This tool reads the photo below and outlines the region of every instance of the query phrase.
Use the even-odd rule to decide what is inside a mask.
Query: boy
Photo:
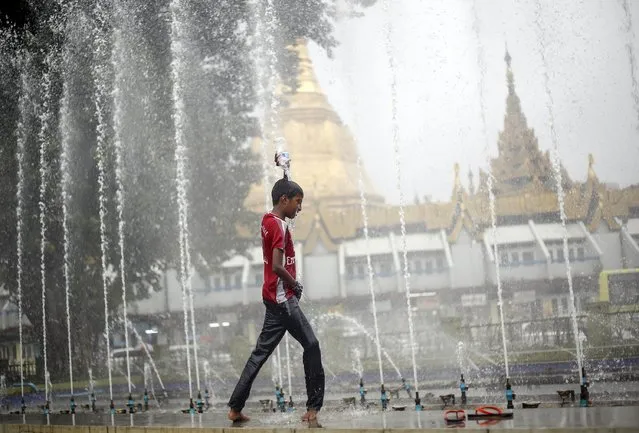
[[[259,371],[287,331],[301,344],[304,350],[303,357],[307,394],[307,411],[303,417],[302,421],[317,422],[317,415],[323,404],[325,381],[319,344],[309,323],[301,310],[298,302],[302,295],[303,287],[296,279],[295,254],[292,238],[284,218],[293,218],[302,210],[303,190],[297,183],[288,180],[286,176],[277,181],[272,190],[273,210],[263,216],[261,228],[264,268],[264,280],[262,295],[266,309],[263,327],[256,345],[247,362],[228,404],[230,408],[228,419],[234,422],[242,422],[250,419],[241,412],[249,395],[252,384]]]

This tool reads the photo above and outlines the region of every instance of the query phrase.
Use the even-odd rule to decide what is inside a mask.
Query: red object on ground
[[[475,411],[475,414],[480,415],[500,415],[503,413],[502,409],[496,406],[480,406],[482,407],[478,407]]]
[[[460,409],[451,409],[453,410],[448,410],[444,412],[444,418],[446,422],[460,422],[465,421],[466,417],[465,411]]]

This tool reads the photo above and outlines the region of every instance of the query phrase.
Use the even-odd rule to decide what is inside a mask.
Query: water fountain
[[[0,409],[7,409],[8,411],[8,403],[4,401],[7,396],[7,389],[6,378],[4,374],[0,375]]]
[[[93,372],[92,368],[88,368],[88,378],[89,376],[87,391],[88,391],[89,407],[90,407],[92,412],[96,412],[97,409],[96,404],[97,400],[95,396],[95,381],[93,377]]]
[[[403,263],[403,279],[405,288],[407,308],[407,313],[409,329],[409,337],[413,370],[414,386],[418,397],[419,395],[419,386],[417,373],[416,348],[412,315],[413,315],[411,300],[410,277],[406,236],[406,225],[404,209],[404,195],[401,180],[402,173],[398,113],[397,75],[392,43],[392,30],[390,21],[391,17],[390,4],[390,0],[384,0],[384,8],[386,19],[384,26],[385,45],[386,53],[391,79],[391,102],[392,114],[391,118],[392,132],[392,138],[395,172],[396,185],[399,196],[399,204],[398,208],[401,234],[401,240]]]
[[[388,353],[385,351],[377,339],[373,337],[365,327],[358,321],[355,318],[339,314],[339,313],[332,312],[330,313],[324,313],[319,315],[316,320],[320,321],[327,320],[334,320],[336,319],[344,321],[353,325],[357,327],[360,331],[366,335],[371,342],[376,345],[376,348],[383,354],[386,359],[396,372],[398,379],[402,379],[402,375],[399,369]]]
[[[122,305],[123,329],[125,344],[125,352],[128,390],[130,395],[132,387],[131,378],[130,349],[128,329],[128,317],[126,273],[125,234],[125,225],[124,210],[125,202],[124,179],[124,164],[123,155],[125,143],[122,142],[127,138],[122,136],[124,117],[124,100],[123,89],[125,77],[122,68],[117,66],[124,64],[125,60],[125,43],[124,36],[121,31],[115,31],[113,53],[111,57],[115,74],[113,90],[113,123],[115,160],[116,204],[118,223],[118,243],[120,260],[119,267],[119,273],[122,292]],[[119,9],[116,3],[115,17],[122,20],[126,11]]]
[[[108,235],[109,231],[106,223],[108,195],[108,185],[113,180],[117,180],[118,222],[117,228],[119,239],[116,245],[115,235],[111,241],[119,251],[120,262],[119,267],[122,289],[123,314],[122,315],[127,363],[126,373],[129,392],[134,388],[131,377],[136,366],[133,359],[129,360],[129,328],[142,343],[141,348],[145,350],[150,361],[144,363],[144,379],[145,387],[149,388],[151,396],[155,397],[153,373],[165,388],[148,348],[138,334],[132,322],[127,316],[127,297],[131,292],[132,287],[128,287],[125,279],[127,259],[124,254],[126,241],[124,228],[135,224],[134,220],[127,219],[124,210],[127,203],[125,194],[129,185],[126,181],[124,168],[126,160],[127,137],[117,125],[121,123],[126,111],[123,107],[123,88],[117,84],[126,78],[121,73],[123,60],[122,54],[125,37],[116,27],[115,34],[105,23],[111,19],[106,3],[100,0],[95,8],[105,7],[93,15],[103,17],[105,21],[93,28],[93,46],[95,53],[95,59],[93,65],[93,80],[95,84],[93,99],[95,111],[97,147],[96,158],[99,171],[99,196],[95,202],[99,205],[102,279],[105,313],[104,328],[107,354],[105,376],[108,372],[109,399],[114,400],[113,390],[110,340],[112,321],[109,317],[108,304],[114,302],[109,297],[108,289],[113,283],[114,270],[109,268],[108,252],[110,240]],[[185,47],[181,46],[180,28],[184,23],[179,12],[183,6],[182,2],[175,0],[172,4],[171,15],[173,59],[172,70],[174,83],[173,94],[173,118],[176,127],[175,136],[177,143],[175,163],[177,167],[178,198],[184,202],[180,204],[179,219],[181,232],[180,237],[180,281],[183,290],[184,330],[186,346],[190,401],[193,402],[195,393],[192,386],[191,365],[189,357],[190,345],[193,344],[193,352],[196,388],[198,396],[198,408],[201,402],[199,391],[204,387],[206,393],[213,390],[213,381],[212,376],[217,373],[212,371],[208,361],[203,361],[204,381],[201,385],[198,371],[199,365],[197,351],[198,339],[195,326],[195,313],[190,278],[191,273],[188,223],[188,201],[186,195],[188,177],[186,151],[189,143],[185,136],[179,137],[185,132],[180,128],[186,128],[179,105],[186,102],[180,98],[180,92],[185,84],[180,73],[185,67],[180,53]],[[48,323],[59,320],[62,324],[64,316],[57,317],[55,312],[51,317],[51,311],[47,309],[46,304],[50,299],[52,292],[48,282],[50,271],[44,267],[45,247],[49,228],[46,224],[49,208],[46,195],[48,175],[51,169],[43,155],[49,150],[46,142],[47,130],[54,128],[53,121],[45,103],[37,109],[41,123],[33,130],[38,131],[40,164],[36,168],[41,179],[39,184],[40,212],[39,216],[40,224],[40,282],[42,286],[42,307],[43,322]],[[18,218],[17,225],[17,250],[18,254],[17,265],[18,306],[20,350],[19,356],[21,392],[24,396],[25,380],[22,333],[22,289],[26,276],[22,267],[24,260],[24,220],[30,216],[24,214],[24,171],[30,169],[25,162],[25,141],[26,129],[32,126],[23,121],[17,128],[17,137],[18,181],[16,214]],[[65,248],[64,271],[66,285],[65,290],[66,300],[65,305],[67,333],[67,347],[69,362],[69,373],[71,397],[70,411],[74,413],[74,375],[72,353],[81,346],[72,346],[72,342],[71,331],[73,324],[77,321],[73,307],[73,303],[69,301],[73,286],[69,287],[69,281],[74,280],[69,273],[70,255],[74,246],[69,239],[69,226],[66,220],[68,213],[73,210],[68,188],[63,188]],[[396,371],[398,379],[402,376],[398,368],[385,350],[383,350],[377,326],[377,318],[375,302],[374,277],[370,254],[367,247],[366,257],[369,281],[369,289],[373,306],[373,313],[375,325],[375,334],[372,334],[372,329],[367,329],[356,320],[343,315],[331,314],[324,314],[319,320],[342,320],[354,326],[360,331],[375,345],[380,373],[380,385],[384,384],[382,354]],[[510,350],[516,352],[505,338],[503,303],[496,234],[495,199],[492,189],[493,178],[489,172],[488,181],[489,187],[488,191],[491,221],[493,254],[499,303],[500,328],[506,374],[507,386],[512,392],[510,377],[507,342]],[[62,138],[63,151],[62,158],[63,186],[78,181],[70,175],[69,164],[74,159],[69,143],[69,136],[72,132],[66,124],[74,109],[69,100],[69,84],[65,82],[62,92],[62,106],[60,124],[60,134]],[[580,365],[580,383],[582,391],[580,400],[588,402],[588,382],[583,363],[583,342],[580,337],[583,333],[578,328],[575,315],[574,294],[572,286],[570,263],[567,263],[567,271],[571,300],[571,318],[573,322],[577,348],[575,357]],[[468,356],[476,349],[471,340],[464,340],[468,346],[463,341],[457,344],[457,363],[460,371],[462,384],[469,379],[469,370],[480,370]],[[286,373],[288,377],[288,394],[292,394],[291,356],[288,340],[284,340],[285,349],[273,357],[274,382],[283,387],[283,362],[282,355],[286,356]],[[418,386],[417,375],[417,366],[415,360],[415,346],[411,316],[410,286],[405,239],[403,239],[403,272],[406,289],[411,344],[412,364],[416,387]],[[36,94],[33,76],[23,71],[22,81],[23,93],[20,98],[19,105],[22,120],[29,117],[29,112],[34,111],[29,95]],[[57,416],[53,414],[53,386],[51,379],[58,380],[54,371],[49,372],[46,352],[43,357],[45,378],[44,385],[44,405],[47,409],[47,415]],[[398,175],[398,188],[401,195],[402,187],[399,178],[401,171],[399,149],[399,129],[397,118],[397,95],[394,89],[393,102],[393,141],[396,160],[395,170]],[[485,100],[482,91],[486,74],[478,22],[475,22],[479,54],[478,64],[481,74],[480,93],[483,132],[486,136]],[[111,121],[115,127],[116,139],[113,143],[117,152],[117,169],[112,180],[106,154],[110,153],[111,138],[107,130]],[[364,236],[368,244],[368,208],[363,186],[361,169],[359,173],[360,195],[360,208],[364,222]],[[565,231],[565,213],[561,188],[561,172],[557,154],[553,155],[553,167],[557,176],[559,203],[562,219],[562,224]],[[365,374],[359,349],[355,347],[350,354],[351,358],[345,365],[352,364],[352,370],[361,379]],[[551,128],[554,128],[552,97],[548,84],[548,71],[545,71],[544,79],[550,107],[547,106],[551,120]],[[96,383],[93,377],[93,371],[89,368],[89,402],[92,407],[95,403],[94,396]],[[45,95],[42,101],[47,101],[47,89],[50,84],[47,75],[43,75],[38,83],[40,91]],[[47,337],[51,338],[51,327],[43,329],[43,352],[49,351],[50,357],[52,348],[47,348]],[[327,371],[340,380],[344,372],[344,366],[333,364],[334,373],[327,366]],[[109,113],[108,106],[113,103],[115,108],[113,119],[106,118],[104,113]],[[115,89],[111,93],[109,73],[115,73]],[[117,3],[119,18],[126,14],[123,4]],[[563,243],[564,255],[568,261],[567,240],[564,236]],[[557,141],[556,132],[552,130],[553,144],[557,153]],[[58,398],[66,391],[56,384],[56,391]],[[387,44],[386,48],[390,51],[390,29],[387,27]],[[402,237],[406,235],[405,221],[400,221],[402,228]],[[0,379],[0,394],[6,391],[6,383],[2,384]],[[390,52],[390,68],[394,69],[394,59]],[[268,13],[273,14],[273,4],[268,2],[266,8],[271,8]],[[392,419],[390,415],[383,415],[383,423],[386,424],[386,416]],[[509,403],[513,404],[514,394],[508,399]],[[267,127],[263,130],[271,132],[276,129]],[[433,385],[422,383],[422,389]],[[67,404],[60,404],[58,409],[65,408]],[[270,140],[264,140],[265,150]],[[267,74],[272,81],[272,70]],[[92,364],[94,368],[101,368],[101,365]],[[138,424],[144,423],[141,415]],[[396,77],[392,87],[397,86]],[[400,205],[400,220],[403,219]],[[513,367],[513,371],[517,370],[516,362]],[[624,1],[624,7],[628,9],[628,4]],[[477,21],[477,10],[473,18]],[[486,357],[487,362],[492,362],[491,358]],[[269,69],[273,64],[268,62]],[[114,42],[113,50],[110,42]],[[484,363],[475,358],[476,362]],[[389,391],[387,385],[384,391]],[[271,109],[278,108],[270,105]],[[628,18],[630,11],[626,11]],[[362,164],[358,159],[358,166]],[[419,417],[416,422],[421,423]],[[546,48],[542,44],[542,50]],[[98,377],[102,379],[100,372]]]
[[[357,376],[358,378],[362,378],[363,376],[363,367],[361,361],[361,356],[360,351],[357,347],[352,350],[352,368],[354,372]]]
[[[104,326],[105,347],[109,389],[109,401],[113,400],[112,364],[110,346],[109,306],[108,301],[109,280],[108,275],[108,255],[109,244],[107,236],[106,219],[107,210],[106,187],[106,172],[108,119],[105,117],[109,107],[112,103],[110,94],[112,89],[107,79],[110,75],[111,57],[117,54],[109,48],[109,42],[113,36],[106,31],[109,18],[107,5],[97,1],[94,13],[96,20],[93,30],[95,58],[93,65],[92,72],[95,89],[94,99],[96,115],[96,142],[97,146],[96,153],[98,172],[98,187],[101,265],[101,270],[105,321]],[[121,41],[121,36],[113,38]]]
[[[204,360],[203,364],[204,376],[205,400],[205,404],[207,409],[209,408],[211,400],[215,401],[215,390],[212,379],[211,374],[211,369],[208,360]]]
[[[535,22],[539,43],[538,45],[543,67],[543,74],[544,87],[546,95],[546,106],[552,146],[551,159],[556,185],[556,189],[563,239],[563,250],[565,265],[566,276],[569,292],[569,308],[576,348],[576,357],[579,379],[579,383],[583,384],[583,355],[578,324],[576,315],[575,296],[573,286],[572,271],[569,254],[568,239],[568,233],[566,225],[567,218],[565,209],[561,162],[559,155],[559,147],[557,133],[555,127],[554,104],[553,96],[550,85],[550,78],[548,65],[546,59],[546,46],[547,44],[545,32],[542,21],[542,7],[540,1],[536,0],[536,9]]]
[[[480,79],[478,83],[478,88],[482,131],[482,135],[484,140],[484,153],[486,160],[486,165],[488,169],[486,186],[489,200],[489,204],[491,231],[492,253],[495,272],[495,281],[497,286],[498,302],[505,372],[505,376],[507,380],[510,376],[509,370],[508,353],[505,327],[504,320],[504,309],[500,268],[499,250],[498,246],[495,197],[493,183],[493,176],[491,172],[491,163],[489,153],[489,141],[486,118],[486,105],[484,93],[484,89],[486,80],[486,70],[485,57],[480,28],[480,23],[477,8],[477,1],[473,0],[473,28],[477,45],[477,62],[480,75]]]
[[[51,103],[51,87],[50,70],[53,66],[53,53],[49,52],[46,57],[46,69],[43,75],[41,92],[43,103],[39,118],[41,126],[38,135],[40,163],[39,213],[40,229],[40,267],[42,302],[42,330],[43,336],[42,340],[44,371],[48,373],[47,364],[47,323],[46,294],[46,278],[45,255],[47,229],[46,222],[46,194],[49,175],[49,171],[45,156],[48,150],[49,144],[47,138],[50,134],[51,113],[49,108]],[[68,285],[65,286],[67,325],[70,334],[68,300]],[[72,372],[71,368],[72,364],[70,343],[71,345],[71,340],[69,335],[69,362],[72,388]]]
[[[189,399],[193,400],[193,389],[191,369],[191,362],[189,344],[189,328],[188,324],[189,310],[187,303],[191,297],[190,274],[191,270],[190,249],[188,227],[188,208],[186,167],[187,161],[187,144],[184,130],[186,126],[185,105],[183,94],[182,82],[186,59],[186,49],[183,44],[184,32],[182,18],[183,3],[179,0],[172,0],[170,4],[171,20],[171,48],[172,58],[171,62],[173,114],[175,137],[176,182],[178,197],[178,207],[180,259],[180,266],[179,271],[183,305],[185,345],[187,369],[189,384]],[[194,347],[195,345],[195,334],[192,334]]]
[[[27,77],[27,68],[29,64],[28,56],[21,61],[21,84],[19,102],[19,109],[20,115],[17,126],[17,151],[16,151],[18,175],[16,216],[17,264],[17,281],[18,315],[19,345],[23,348],[23,336],[22,309],[23,305],[22,294],[23,270],[23,217],[22,215],[24,203],[23,191],[24,185],[24,173],[25,169],[24,164],[26,133],[26,123],[29,109],[31,108],[28,99],[28,95],[29,83]],[[19,354],[20,372],[20,384],[22,401],[24,401],[24,363],[22,351],[21,349]]]

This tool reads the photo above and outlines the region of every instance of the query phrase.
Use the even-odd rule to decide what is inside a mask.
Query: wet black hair
[[[291,199],[298,195],[303,197],[304,193],[300,185],[295,182],[288,180],[286,173],[283,178],[279,180],[274,184],[271,195],[272,197],[273,205],[277,205],[279,201],[282,196],[286,196],[287,198]]]

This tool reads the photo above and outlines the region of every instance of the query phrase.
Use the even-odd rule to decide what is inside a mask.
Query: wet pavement
[[[513,419],[501,420],[468,420],[455,426],[467,428],[553,428],[570,427],[611,428],[622,427],[639,429],[639,406],[621,406],[619,407],[601,407],[581,408],[577,407],[526,409],[515,409]],[[48,421],[51,425],[110,425],[208,427],[228,427],[232,425],[226,418],[226,410],[221,408],[199,415],[181,414],[174,411],[151,411],[132,415],[124,414],[115,415],[82,413],[75,415],[50,415]],[[444,421],[442,410],[431,410],[419,412],[407,408],[406,411],[392,411],[382,412],[378,409],[347,409],[343,410],[331,409],[323,410],[320,415],[320,421],[325,428],[346,428],[350,429],[373,428],[438,428],[452,426]],[[301,411],[282,413],[264,413],[256,409],[250,409],[246,412],[252,419],[244,427],[293,428],[306,426],[300,421]],[[18,415],[0,415],[0,423],[47,424],[47,416],[31,414],[26,416]]]

